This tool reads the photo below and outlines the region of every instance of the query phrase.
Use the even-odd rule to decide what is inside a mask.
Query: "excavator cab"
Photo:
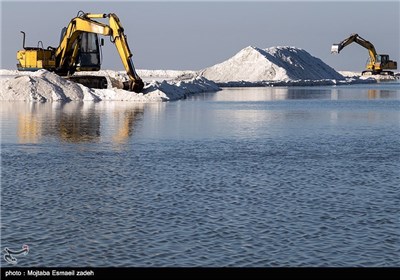
[[[388,63],[389,59],[389,55],[377,55],[376,58],[376,62],[380,63],[384,65],[386,65]]]
[[[87,32],[81,34],[79,39],[80,43],[80,47],[77,58],[77,68],[76,66],[77,71],[96,71],[100,70],[101,66],[101,44],[99,44],[99,39],[97,33],[85,33]]]

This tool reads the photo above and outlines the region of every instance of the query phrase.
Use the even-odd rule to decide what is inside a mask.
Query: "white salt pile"
[[[107,76],[109,87],[105,89],[94,89],[72,82],[46,70],[42,70],[35,72],[22,72],[14,70],[0,70],[0,100],[37,101],[41,102],[50,101],[96,101],[107,100],[145,102],[154,102],[183,99],[189,94],[221,90],[218,86],[239,86],[243,87],[266,86],[293,86],[334,85],[364,83],[376,83],[379,78],[373,77],[362,77],[345,72],[339,73],[319,59],[311,55],[305,50],[294,47],[273,47],[265,49],[250,46],[243,49],[230,59],[201,71],[153,70],[138,70],[139,75],[146,83],[142,93],[135,93],[112,87],[114,81],[127,81],[126,72],[106,70],[88,73],[75,73],[78,74]]]
[[[380,81],[395,81],[400,78],[400,73],[393,73],[395,74],[394,76],[390,75],[381,74],[371,75],[366,74],[364,75],[363,76],[361,72],[343,71],[338,71],[340,74],[346,78],[355,78],[367,80],[365,79],[372,79],[370,78]]]
[[[197,72],[192,70],[152,70],[138,69],[137,72],[140,77],[145,81],[159,80],[163,81],[164,80],[170,80],[179,79],[187,77],[193,78],[199,75]],[[126,71],[101,70],[99,71],[91,71],[77,72],[73,75],[86,75],[99,76],[103,76],[118,80],[126,80],[127,78]]]
[[[8,79],[2,78],[0,96],[0,100],[25,101],[35,101],[44,102],[48,100],[57,101],[84,100],[99,100],[89,90],[85,90],[80,85],[64,79],[57,75],[46,70],[41,70],[35,72],[25,72],[24,75],[7,78]]]
[[[196,77],[188,79],[176,79],[172,81],[166,81],[160,82],[154,81],[147,83],[141,93],[137,93],[115,88],[99,89],[89,88],[77,83],[72,82],[46,70],[41,70],[34,72],[24,72],[1,70],[0,100],[17,101],[37,101],[41,102],[52,101],[99,101],[103,100],[122,101],[149,102],[155,102],[182,99],[189,94],[212,91],[218,91],[219,87],[215,83],[210,81],[203,77]],[[107,73],[114,78],[124,78],[119,72],[113,71],[116,73]]]
[[[138,75],[145,80],[161,78],[169,80],[170,79],[178,79],[184,77],[193,77],[197,76],[197,72],[192,70],[148,70],[141,69],[137,70]]]
[[[343,80],[343,76],[321,60],[311,55],[306,51],[300,48],[284,46],[285,47],[273,47],[265,49],[250,46],[243,49],[229,59],[221,63],[205,69],[200,74],[206,78],[219,83],[223,83],[239,81],[249,82],[272,81],[309,80],[322,80],[326,79]]]

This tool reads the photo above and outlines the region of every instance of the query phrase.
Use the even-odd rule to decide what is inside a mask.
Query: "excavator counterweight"
[[[103,39],[99,40],[98,35],[108,36],[115,45],[128,76],[129,80],[123,83],[123,89],[140,93],[145,85],[135,70],[132,60],[132,54],[129,48],[126,35],[124,34],[124,30],[117,16],[113,13],[107,14],[98,14],[84,13],[80,11],[77,16],[71,20],[67,27],[63,28],[61,35],[59,47],[53,47],[43,48],[43,44],[37,47],[25,47],[25,33],[21,31],[23,34],[23,50],[17,51],[17,58],[18,62],[17,67],[19,71],[35,71],[39,69],[44,69],[55,72],[61,76],[66,76],[70,79],[76,82],[81,83],[89,87],[100,88],[107,88],[107,78],[99,76],[85,76],[77,75],[73,76],[74,72],[87,71],[98,71],[101,67],[101,47],[103,44]],[[108,18],[108,24],[104,24],[93,19]]]
[[[393,71],[386,71],[389,70],[393,70],[397,69],[397,62],[389,59],[389,55],[385,54],[377,54],[376,50],[374,46],[371,42],[367,41],[357,34],[351,34],[350,36],[338,44],[333,44],[331,48],[331,53],[339,54],[342,49],[348,45],[354,42],[360,45],[368,50],[369,56],[369,60],[366,66],[366,70],[361,73],[364,74],[369,73],[373,75],[378,74],[383,74],[394,75]]]

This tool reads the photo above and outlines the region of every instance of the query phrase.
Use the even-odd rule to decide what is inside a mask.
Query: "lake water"
[[[400,83],[333,87],[228,89],[215,93],[200,94],[184,100],[158,104],[133,104],[126,102],[45,103],[1,102],[1,247],[17,250],[27,243],[30,254],[17,256],[19,266],[195,266],[218,267],[222,266],[259,267],[282,266],[400,266]],[[1,266],[10,266],[1,256]]]

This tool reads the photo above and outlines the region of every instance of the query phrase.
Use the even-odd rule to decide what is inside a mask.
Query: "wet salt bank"
[[[111,101],[155,102],[176,100],[186,98],[189,94],[193,94],[203,92],[218,91],[219,87],[214,82],[210,81],[203,77],[192,75],[189,77],[177,77],[169,81],[159,81],[154,80],[147,82],[141,94],[111,87],[112,83],[109,79],[126,80],[126,74],[115,71],[101,71],[95,75],[105,75],[109,80],[107,89],[99,89],[89,88],[80,84],[72,82],[66,79],[46,70],[41,70],[34,72],[26,72],[2,70],[0,100],[17,101],[37,101],[41,102],[52,101],[100,101],[104,100]]]
[[[396,79],[391,77],[361,77],[355,73],[343,72],[344,76],[326,64],[320,59],[313,56],[303,49],[285,46],[262,49],[250,46],[243,49],[229,59],[223,62],[199,71],[157,70],[138,70],[139,74],[146,83],[142,93],[135,93],[112,87],[112,80],[123,81],[127,80],[126,72],[118,71],[104,70],[97,72],[92,72],[91,75],[103,75],[109,80],[109,87],[105,89],[98,89],[88,88],[82,85],[74,83],[46,70],[41,70],[34,72],[21,72],[13,70],[0,70],[1,85],[0,100],[17,101],[100,101],[105,100],[114,101],[155,102],[169,101],[183,99],[189,95],[220,90],[220,87],[290,86],[303,86],[336,85],[366,83],[375,83],[380,79]]]

